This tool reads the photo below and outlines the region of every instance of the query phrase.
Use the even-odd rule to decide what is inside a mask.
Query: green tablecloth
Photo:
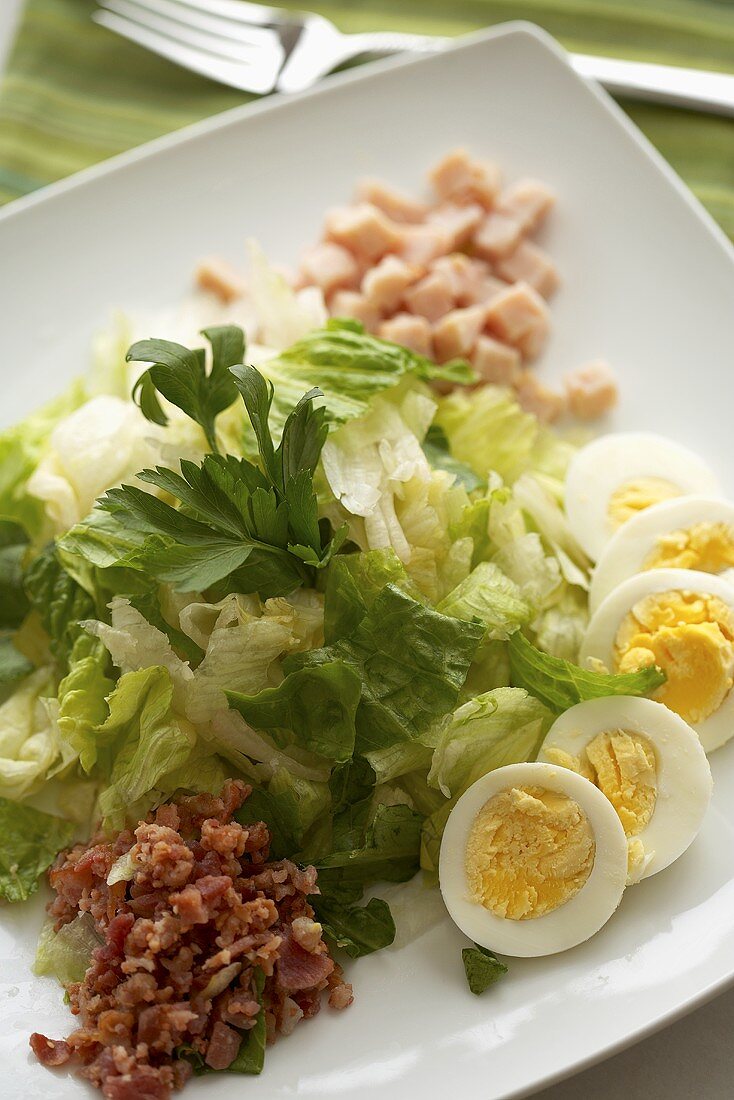
[[[4,202],[121,151],[251,98],[186,72],[95,25],[90,18],[94,0],[29,0],[0,90],[0,202]],[[331,17],[344,31],[390,29],[443,34],[460,33],[510,19],[524,18],[542,25],[572,50],[734,72],[734,0],[315,0],[304,5]],[[626,101],[623,105],[733,238],[734,234],[734,120]]]

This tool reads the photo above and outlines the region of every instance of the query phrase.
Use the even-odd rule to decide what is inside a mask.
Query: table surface
[[[542,1100],[587,1100],[591,1095],[597,1100],[618,1100],[622,1095],[649,1100],[687,1100],[694,1095],[706,1100],[729,1100],[733,1093],[734,1057],[730,1040],[734,1030],[734,988],[687,1017],[610,1059],[536,1095]],[[4,62],[23,0],[0,0],[0,70]]]

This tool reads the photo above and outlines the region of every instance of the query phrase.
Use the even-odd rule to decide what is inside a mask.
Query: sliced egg
[[[731,570],[734,577],[734,504],[721,499],[698,496],[688,496],[652,506],[632,518],[617,531],[604,548],[593,573],[589,594],[589,605],[592,613],[612,590],[629,577],[651,569],[668,568],[683,568],[721,575]]]
[[[682,718],[658,702],[646,698],[614,696],[578,703],[559,717],[548,732],[537,759],[572,769],[594,783],[614,806],[629,842],[629,881],[635,882],[666,868],[687,849],[699,831],[711,797],[712,781],[709,764],[697,734]]]
[[[627,839],[619,818],[611,803],[593,783],[577,773],[547,762],[511,764],[488,773],[472,785],[457,802],[450,814],[442,840],[439,867],[440,888],[448,911],[459,928],[476,943],[502,954],[521,957],[535,957],[564,951],[588,939],[604,925],[619,905],[627,879]]]
[[[658,569],[635,575],[623,582],[606,597],[592,617],[581,647],[580,662],[585,665],[590,659],[599,660],[610,672],[625,673],[656,663],[665,672],[667,679],[652,696],[681,716],[697,733],[705,750],[709,752],[728,741],[734,733],[734,604],[734,587],[723,578],[708,573],[683,569]]]
[[[614,532],[639,512],[663,501],[691,494],[717,496],[721,493],[716,477],[702,459],[687,449],[663,437],[647,433],[631,432],[601,436],[580,450],[570,463],[566,483],[566,513],[572,533],[589,557],[596,561]]]

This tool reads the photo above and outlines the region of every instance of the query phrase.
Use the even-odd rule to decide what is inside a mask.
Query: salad
[[[90,376],[0,438],[0,819],[0,895],[8,904],[26,901],[46,873],[53,892],[34,969],[60,980],[79,1026],[65,1039],[33,1034],[32,1050],[49,1067],[72,1062],[107,1098],[164,1100],[193,1074],[262,1072],[267,1046],[328,1004],[337,1011],[351,1006],[348,961],[420,935],[439,914],[438,897],[469,940],[456,967],[478,995],[508,972],[502,957],[543,955],[571,948],[601,929],[634,884],[672,864],[695,839],[712,793],[707,756],[734,733],[734,592],[726,573],[734,564],[733,515],[706,463],[671,441],[644,434],[607,435],[581,446],[522,406],[523,386],[482,381],[468,358],[433,357],[375,334],[354,318],[326,318],[322,290],[312,282],[295,290],[254,250],[250,287],[225,303],[222,289],[156,321],[160,337],[135,339],[150,319],[123,320],[98,344]]]

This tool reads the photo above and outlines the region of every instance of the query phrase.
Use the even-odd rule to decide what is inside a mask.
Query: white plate
[[[233,111],[28,198],[0,213],[0,300],[4,390],[0,416],[8,422],[29,410],[85,364],[90,337],[114,305],[167,305],[186,289],[196,258],[215,251],[239,260],[244,237],[257,236],[271,257],[286,260],[316,235],[325,206],[348,197],[356,177],[369,172],[416,189],[428,164],[458,143],[497,158],[510,174],[534,174],[554,185],[561,199],[547,238],[566,280],[554,308],[557,330],[542,370],[552,374],[602,354],[621,372],[624,398],[615,422],[623,427],[661,430],[704,454],[733,490],[731,433],[734,267],[730,245],[659,157],[608,99],[573,75],[557,45],[533,27],[516,24],[472,38],[429,60],[392,62],[339,77],[308,95]],[[454,1095],[479,1100],[520,1095],[620,1048],[726,986],[734,976],[734,742],[713,757],[716,792],[703,832],[686,855],[668,871],[630,890],[617,916],[586,945],[554,958],[513,962],[507,979],[478,1000],[466,990],[459,954],[463,941],[447,922],[402,951],[387,951],[349,967],[358,1000],[343,1015],[325,1013],[273,1048],[260,1080],[208,1077],[188,1090],[207,1099],[297,1097],[402,1100]],[[3,1097],[71,1099],[82,1086],[63,1076],[52,1078],[29,1057],[26,1034],[34,1028],[61,1037],[71,1022],[51,980],[31,980],[29,968],[41,909],[4,911],[0,952],[0,1015]]]

